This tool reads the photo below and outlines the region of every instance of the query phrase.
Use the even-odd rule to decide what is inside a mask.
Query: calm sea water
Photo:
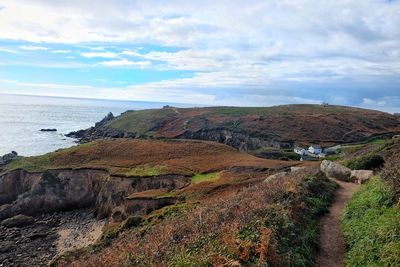
[[[69,132],[90,127],[100,120],[109,112],[113,112],[115,116],[127,110],[133,110],[162,107],[165,103],[142,102],[130,101],[116,101],[45,97],[8,95],[0,94],[0,156],[13,150],[24,156],[38,155],[74,145],[76,140],[63,136]],[[56,128],[58,132],[40,132],[44,128]],[[177,106],[186,106],[184,105],[174,105]]]

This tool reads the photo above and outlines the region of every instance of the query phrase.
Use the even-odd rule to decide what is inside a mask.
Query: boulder
[[[350,169],[340,164],[327,160],[323,160],[320,166],[321,171],[328,177],[330,178],[334,178],[343,181],[350,181],[351,171]]]
[[[284,177],[290,173],[288,172],[282,171],[284,172],[279,172],[269,176],[263,181],[266,182],[267,182],[277,179]]]
[[[54,128],[44,128],[46,129],[42,129],[39,131],[44,132],[55,132],[58,130]]]
[[[302,170],[303,170],[307,167],[290,167],[290,172],[296,172]]]
[[[1,222],[1,225],[5,227],[20,227],[28,225],[33,223],[34,222],[34,218],[30,216],[22,215],[21,214],[10,218],[6,219]]]
[[[354,182],[357,182],[358,184],[362,184],[369,180],[373,175],[373,171],[371,170],[352,170],[350,180]]]
[[[17,152],[13,151],[10,153],[6,154],[1,157],[0,158],[0,165],[4,165],[9,163],[16,158],[17,158],[18,154]]]

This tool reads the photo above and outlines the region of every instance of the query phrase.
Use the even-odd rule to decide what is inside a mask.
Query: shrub
[[[396,200],[396,201],[400,201],[400,158],[398,157],[393,157],[387,161],[383,170],[381,174],[382,178],[389,184],[394,192]]]
[[[343,231],[348,250],[346,256],[346,266],[400,266],[400,229],[400,207],[393,204],[393,191],[378,177],[374,177],[356,193],[345,209],[342,220]]]
[[[355,170],[365,169],[366,170],[370,170],[381,169],[383,166],[385,162],[383,158],[379,155],[367,155],[365,156],[356,158],[348,160],[345,164],[348,168]]]

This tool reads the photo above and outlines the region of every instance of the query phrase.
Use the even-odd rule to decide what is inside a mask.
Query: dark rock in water
[[[20,215],[22,214],[6,219],[1,222],[1,225],[7,227],[19,227],[28,225],[33,223],[34,222],[34,218],[30,216]]]
[[[54,128],[50,128],[48,129],[42,129],[39,131],[44,132],[55,132],[58,130]]]
[[[10,163],[10,162],[16,158],[17,158],[18,154],[17,152],[13,151],[12,152],[4,155],[1,157],[0,155],[0,166],[3,165]]]

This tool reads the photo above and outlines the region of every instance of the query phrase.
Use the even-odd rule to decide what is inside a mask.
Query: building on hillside
[[[301,147],[295,147],[294,150],[294,152],[302,156],[306,155],[307,154],[307,150]]]
[[[327,154],[328,155],[332,154],[336,154],[340,152],[342,148],[342,146],[340,145],[335,145],[337,146],[330,147],[323,149],[323,153]]]
[[[317,145],[312,145],[308,148],[308,152],[312,154],[317,155],[321,153],[322,153],[322,149],[321,146]]]

